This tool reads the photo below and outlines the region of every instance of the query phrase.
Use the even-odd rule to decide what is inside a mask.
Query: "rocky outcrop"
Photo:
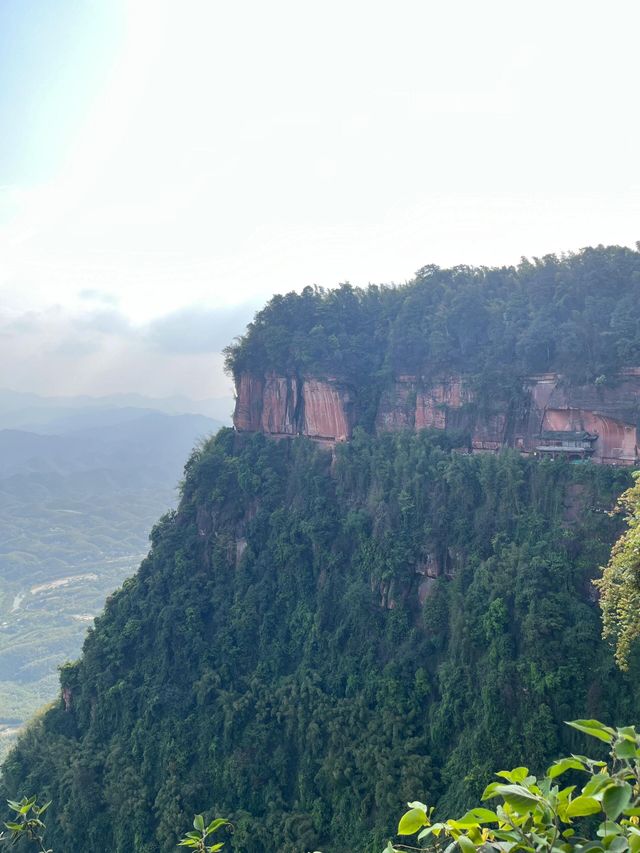
[[[634,465],[638,457],[638,424],[640,420],[640,368],[627,368],[614,385],[572,385],[559,374],[549,373],[526,378],[518,401],[496,398],[480,402],[463,377],[454,375],[431,379],[410,375],[400,375],[381,392],[375,423],[376,431],[434,429],[466,435],[469,452],[496,451],[503,447],[513,447],[526,454],[564,455],[569,458],[590,458],[602,464]],[[357,422],[357,390],[333,378],[283,376],[272,373],[256,376],[244,373],[238,378],[234,425],[239,432],[261,432],[278,437],[304,435],[328,443],[348,441]],[[580,450],[580,434],[589,437]]]
[[[234,416],[234,426],[240,432],[255,432],[260,431],[273,436],[288,436],[303,435],[331,442],[343,442],[351,437],[355,421],[355,396],[349,387],[332,379],[321,380],[311,377],[281,376],[271,373],[258,377],[243,373],[237,380],[236,406]]]
[[[435,429],[456,429],[467,425],[463,410],[472,403],[473,395],[463,385],[463,380],[459,377],[455,376],[442,379],[425,385],[417,392],[416,399],[415,424],[416,429],[430,428]]]
[[[297,419],[297,413],[299,400],[298,383],[295,377],[284,377],[273,374],[268,374],[265,379],[262,392],[261,417],[261,430],[266,433],[278,435],[296,435],[299,431]]]
[[[416,408],[419,383],[417,377],[409,375],[400,375],[391,386],[383,390],[380,399],[376,419],[376,428],[377,432],[409,428],[414,429],[416,420]]]
[[[62,687],[62,698],[65,712],[69,712],[72,708],[72,704],[73,696],[71,688],[67,687]]]
[[[408,428],[417,429],[434,429],[469,434],[471,450],[497,450],[507,442],[507,404],[502,405],[503,411],[481,412],[476,404],[475,395],[460,376],[450,376],[431,381],[421,380],[414,376],[401,376],[396,379],[391,388],[383,391],[376,421],[376,429],[380,431]]]
[[[537,436],[546,431],[561,432],[585,431],[598,436],[593,445],[592,460],[606,464],[618,464],[633,465],[638,456],[638,441],[637,428],[640,417],[640,374],[629,368],[614,386],[584,385],[580,386],[572,385],[556,374],[546,374],[528,379],[528,386],[531,404],[528,422],[523,426],[520,445],[527,451],[535,451]]]
[[[340,386],[331,381],[320,381],[312,379],[305,379],[302,386],[303,408],[303,422],[302,433],[310,437],[328,439],[342,442],[347,440],[351,437],[355,418],[355,401],[349,389],[344,386]]]
[[[262,419],[263,389],[264,383],[263,379],[248,373],[242,373],[236,383],[236,401],[233,421],[236,429],[243,432],[251,432],[260,431],[262,427]]]

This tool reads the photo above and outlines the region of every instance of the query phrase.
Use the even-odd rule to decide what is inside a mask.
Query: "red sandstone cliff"
[[[243,372],[236,383],[236,400],[233,420],[235,428],[239,431],[246,432],[260,431],[263,400],[263,379]]]
[[[351,437],[355,419],[354,397],[350,389],[333,379],[320,380],[309,377],[303,379],[293,376],[284,377],[270,373],[263,377],[258,377],[242,374],[236,384],[237,390],[234,425],[239,432],[254,432],[259,431],[276,436],[306,435],[313,438],[336,442],[346,441]]]
[[[376,428],[378,432],[405,428],[422,429],[428,428],[469,433],[471,440],[471,448],[478,450],[497,450],[507,442],[507,416],[505,411],[479,413],[475,404],[475,395],[459,376],[444,377],[433,381],[420,380],[416,377],[404,375],[397,378],[391,387],[382,393],[376,420]]]
[[[542,435],[585,432],[592,436],[589,458],[604,464],[633,465],[639,456],[637,426],[640,416],[640,369],[626,369],[615,387],[581,386],[569,385],[559,374],[546,374],[527,378],[517,414],[509,403],[496,398],[489,409],[479,407],[474,393],[459,375],[427,380],[414,376],[400,376],[381,393],[375,424],[377,431],[427,428],[466,433],[470,438],[470,449],[474,451],[494,451],[509,445],[529,454],[541,452]],[[238,380],[234,425],[238,431],[259,431],[276,436],[304,435],[331,443],[349,440],[357,420],[357,396],[355,390],[334,379],[286,377],[270,373],[264,376],[241,375]]]
[[[571,386],[555,373],[530,378],[531,409],[526,433],[533,436],[547,430],[562,432],[582,430],[598,436],[593,447],[593,460],[607,464],[633,464],[638,456],[637,426],[640,413],[640,375],[629,368],[614,387],[599,387],[593,384],[585,386]]]
[[[261,431],[271,434],[294,435],[299,432],[297,421],[297,412],[299,395],[297,379],[290,377],[283,377],[270,373],[265,378],[262,394],[261,417]]]
[[[341,442],[345,441],[351,437],[354,424],[354,401],[348,388],[337,386],[333,381],[320,381],[312,379],[305,379],[302,386],[303,410],[304,414],[302,428],[302,433],[311,437],[330,439]]]

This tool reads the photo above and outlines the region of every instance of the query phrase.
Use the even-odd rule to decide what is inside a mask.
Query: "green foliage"
[[[603,616],[603,634],[605,638],[612,638],[615,642],[615,659],[622,670],[629,669],[629,658],[632,646],[640,635],[640,471],[633,474],[636,483],[624,492],[618,500],[617,508],[625,517],[626,529],[613,547],[609,561],[600,578],[594,582],[601,592],[600,600]]]
[[[194,817],[193,825],[195,831],[188,832],[179,842],[178,846],[189,847],[202,853],[214,853],[219,850],[224,846],[224,842],[215,842],[209,845],[207,841],[217,830],[223,826],[228,825],[229,822],[220,818],[215,819],[205,826],[203,814],[199,814]]]
[[[15,818],[4,824],[11,834],[0,833],[0,844],[7,843],[13,845],[32,842],[41,853],[53,853],[53,849],[44,849],[44,834],[47,827],[42,820],[42,816],[51,804],[51,801],[39,807],[36,796],[24,797],[19,803],[12,800],[7,801],[9,807],[15,814]],[[178,842],[178,846],[189,847],[202,853],[213,853],[222,849],[224,842],[216,842],[209,844],[210,837],[224,826],[229,826],[229,822],[221,818],[216,818],[206,825],[202,813],[194,816],[193,826],[195,831],[187,832],[185,836]]]
[[[52,849],[46,849],[44,845],[44,834],[46,827],[41,817],[52,803],[48,802],[42,805],[38,805],[36,795],[22,799],[18,802],[11,800],[7,801],[10,809],[15,813],[15,817],[3,825],[9,830],[10,835],[7,837],[4,832],[0,834],[0,843],[8,842],[14,845],[21,843],[31,844],[31,848],[35,847],[41,853],[53,853]]]
[[[541,778],[531,775],[525,766],[497,773],[501,781],[489,783],[481,798],[483,802],[499,800],[494,810],[474,807],[458,819],[432,820],[434,809],[413,801],[398,824],[398,836],[416,835],[422,848],[473,853],[480,849],[485,853],[515,853],[520,850],[529,853],[625,853],[640,852],[640,736],[633,725],[615,729],[591,719],[572,721],[568,725],[608,744],[610,748],[609,761],[595,760],[576,754],[555,761]],[[417,848],[389,842],[384,853],[394,853]],[[559,778],[570,772],[572,784],[562,786]],[[598,816],[599,822],[581,820]]]
[[[445,270],[433,265],[422,268],[410,284],[400,287],[369,286],[366,290],[345,284],[334,290],[307,287],[299,294],[276,295],[255,317],[246,334],[226,349],[226,366],[234,374],[274,370],[286,376],[292,372],[337,378],[351,384],[357,393],[364,426],[371,422],[376,399],[386,377],[392,374],[411,374],[422,377],[464,372],[477,393],[478,404],[490,406],[498,388],[506,396],[516,395],[523,375],[558,369],[576,382],[610,383],[621,366],[640,363],[640,253],[624,247],[598,247],[560,257],[549,255],[531,262],[524,259],[518,267],[480,268],[461,266]]]
[[[224,431],[195,451],[186,467],[181,504],[152,530],[152,550],[133,579],[111,598],[87,638],[81,659],[61,672],[70,709],[62,701],[28,728],[4,764],[1,785],[7,797],[39,791],[57,805],[47,830],[51,846],[61,851],[83,848],[98,853],[174,853],[180,828],[205,809],[227,816],[235,828],[227,848],[244,853],[299,853],[304,850],[352,851],[355,838],[364,853],[377,853],[392,830],[388,818],[416,794],[444,810],[466,809],[475,803],[493,766],[545,765],[575,750],[580,733],[561,724],[575,716],[627,720],[638,704],[637,678],[617,671],[600,636],[599,611],[589,582],[619,533],[619,522],[607,513],[630,480],[625,470],[524,459],[515,453],[468,456],[451,451],[441,436],[425,433],[369,437],[361,431],[333,456],[305,439],[279,443]]]

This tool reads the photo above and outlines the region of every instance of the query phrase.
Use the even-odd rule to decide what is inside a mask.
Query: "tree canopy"
[[[603,634],[605,638],[612,638],[615,643],[615,655],[618,665],[626,671],[629,667],[629,659],[633,643],[640,637],[640,472],[633,472],[635,484],[621,495],[617,504],[618,511],[624,515],[626,529],[613,547],[609,561],[603,572],[602,577],[594,581],[601,594],[600,602],[603,614]]]
[[[0,794],[16,799],[36,791],[56,806],[47,822],[49,843],[54,850],[92,849],[96,853],[170,853],[194,813],[226,817],[235,825],[228,848],[246,853],[298,853],[302,850],[352,851],[355,838],[366,853],[380,853],[402,803],[417,798],[451,813],[474,805],[495,766],[544,766],[578,744],[561,721],[580,715],[623,721],[638,706],[637,661],[631,655],[629,675],[618,673],[600,633],[599,612],[590,581],[620,531],[619,519],[607,515],[617,495],[630,484],[628,471],[524,458],[513,452],[467,457],[451,449],[447,435],[429,433],[370,436],[360,431],[332,457],[305,438],[283,443],[224,430],[193,453],[187,465],[180,507],[153,528],[151,554],[111,600],[87,637],[81,659],[61,671],[64,698],[29,727],[5,763]]]
[[[246,333],[226,350],[226,367],[236,376],[243,371],[290,373],[294,371],[350,381],[362,394],[392,374],[432,375],[455,372],[466,373],[479,389],[500,384],[506,387],[522,375],[557,370],[577,382],[611,381],[622,366],[640,364],[640,252],[618,246],[601,246],[562,256],[550,255],[511,267],[495,268],[460,266],[449,269],[426,265],[408,285],[356,287],[346,284],[332,290],[307,287],[299,294],[275,295],[250,323]]]

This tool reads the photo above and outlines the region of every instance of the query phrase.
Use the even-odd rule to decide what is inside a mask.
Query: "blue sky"
[[[141,391],[212,396],[229,392],[218,352],[271,294],[315,284],[405,281],[423,264],[498,264],[596,243],[634,244],[640,237],[640,173],[637,168],[640,7],[635,0],[539,2],[396,0],[327,0],[322,4],[283,0],[230,3],[217,0],[5,0],[0,6],[0,386],[54,393]]]
[[[96,95],[106,84],[122,43],[127,12],[120,0],[110,0],[106,3],[71,0],[3,0],[0,10],[0,104],[2,151],[0,162],[0,185],[30,185],[51,179],[59,171]]]

